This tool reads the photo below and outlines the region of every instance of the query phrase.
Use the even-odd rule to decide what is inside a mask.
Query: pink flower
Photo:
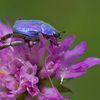
[[[48,72],[48,74],[52,77],[53,77],[63,80],[61,79],[68,78],[75,78],[79,77],[84,74],[86,73],[87,69],[97,64],[100,64],[100,58],[90,57],[89,57],[86,59],[82,61],[76,62],[74,61],[77,59],[86,51],[86,42],[84,41],[82,42],[73,49],[72,50],[68,50],[68,46],[69,48],[70,46],[74,40],[74,36],[72,35],[67,36],[62,42],[60,42],[58,46],[49,47],[49,50],[51,50],[51,54],[49,54],[45,64],[44,66],[39,73],[40,78],[43,79],[49,77],[45,74]],[[46,71],[45,69],[46,66]],[[69,40],[69,44],[68,42]],[[66,46],[65,44],[66,42]]]
[[[51,88],[44,87],[44,85],[43,81],[44,81],[49,78],[49,80],[52,84],[52,78],[58,79],[61,80],[61,84],[63,81],[63,79],[74,78],[75,78],[79,77],[87,72],[88,68],[89,68],[97,64],[100,64],[100,58],[93,57],[89,57],[84,60],[80,61],[74,61],[77,59],[86,51],[86,42],[84,41],[79,44],[74,48],[71,51],[69,48],[74,41],[75,39],[74,35],[70,35],[66,37],[65,38],[62,42],[57,42],[55,38],[52,38],[50,39],[59,45],[51,44],[49,40],[45,38],[40,34],[39,39],[40,37],[40,41],[38,42],[30,48],[28,47],[27,43],[22,44],[24,45],[12,46],[13,47],[10,46],[1,50],[0,51],[0,100],[4,99],[7,100],[16,100],[17,97],[23,93],[25,93],[27,90],[28,96],[26,99],[27,100],[29,97],[29,100],[30,100],[36,96],[38,100],[70,100],[61,96],[57,89],[53,85],[53,83]],[[10,27],[6,25],[1,22],[0,25],[0,37],[13,31],[12,30],[11,27]],[[12,41],[20,40],[17,38]],[[7,43],[10,41],[4,41]]]

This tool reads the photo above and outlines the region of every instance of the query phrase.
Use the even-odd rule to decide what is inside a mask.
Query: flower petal
[[[70,100],[66,98],[65,98],[62,96],[60,94],[56,88],[49,88],[43,87],[42,89],[42,93],[38,96],[38,100]]]
[[[59,66],[59,62],[55,63],[51,61],[52,62],[48,62],[41,70],[40,69],[39,76],[41,79],[48,78],[48,75],[52,77],[55,73],[56,70]]]
[[[34,85],[33,87],[27,87],[27,90],[29,94],[33,97],[39,94],[39,90],[37,86]]]
[[[75,36],[74,35],[70,35],[66,37],[60,44],[60,45],[63,50],[67,50],[71,45],[74,41],[75,40]]]
[[[33,84],[39,83],[38,82],[38,77],[35,77],[35,75],[37,71],[37,66],[35,65],[33,66],[30,62],[26,61],[28,62],[25,62],[23,66],[21,67],[20,72],[20,76],[21,80],[23,80],[27,82],[28,81],[32,83]]]
[[[67,71],[66,69],[66,72],[63,72],[63,77],[66,78],[75,78],[79,77],[84,74],[85,74],[88,68],[92,67],[97,64],[100,64],[100,58],[90,57],[84,60],[69,67]]]
[[[73,49],[72,50],[68,50],[68,51],[64,53],[64,62],[67,64],[71,62],[77,58],[79,58],[86,50],[86,42],[84,41],[82,42]]]
[[[0,36],[2,36],[6,34],[11,33],[13,32],[11,27],[8,27],[10,26],[3,24],[0,20]]]

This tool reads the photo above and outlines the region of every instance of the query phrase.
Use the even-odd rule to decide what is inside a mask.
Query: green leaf
[[[62,85],[58,85],[60,86],[57,86],[57,89],[60,91],[58,92],[66,93],[64,92],[68,93],[66,92],[73,93],[72,90]]]

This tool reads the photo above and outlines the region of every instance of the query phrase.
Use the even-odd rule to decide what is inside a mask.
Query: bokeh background
[[[81,59],[86,57],[89,56],[93,56],[100,57],[100,0],[0,0],[0,18],[2,21],[4,16],[8,16],[10,19],[12,25],[17,18],[34,19],[38,19],[43,20],[49,23],[54,26],[59,30],[62,31],[66,31],[66,33],[63,33],[62,35],[63,39],[66,35],[71,34],[75,34],[76,36],[76,40],[72,47],[73,47],[78,43],[83,40],[86,40],[88,45],[88,49],[86,53],[81,58]],[[98,65],[88,70],[88,71],[85,75],[79,78],[75,79],[72,80],[68,83],[65,82],[64,84],[72,89],[73,93],[67,94],[65,95],[69,95],[71,99],[72,100],[100,100],[100,65]]]

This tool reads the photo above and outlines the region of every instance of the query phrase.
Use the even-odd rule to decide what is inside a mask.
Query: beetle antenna
[[[62,31],[61,33],[66,33],[66,31]]]
[[[66,33],[66,31],[62,31],[61,33],[60,31],[60,35],[62,33]],[[60,36],[57,38],[62,39],[62,37]]]

